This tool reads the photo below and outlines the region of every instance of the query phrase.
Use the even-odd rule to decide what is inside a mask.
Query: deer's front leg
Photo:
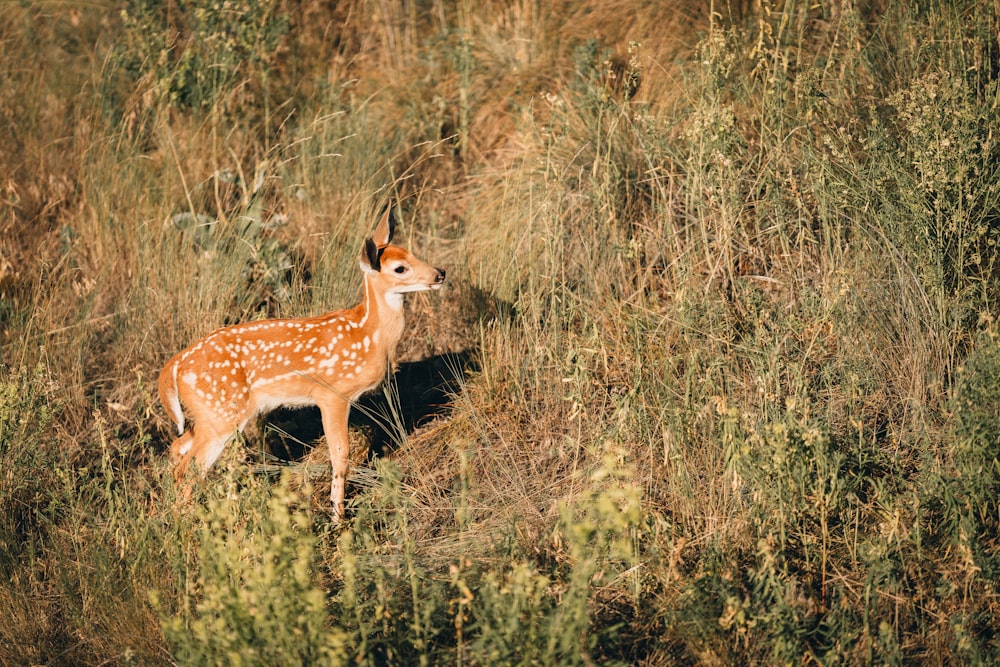
[[[334,520],[338,522],[344,518],[344,508],[345,484],[348,471],[350,447],[348,432],[348,418],[350,407],[349,401],[339,398],[333,398],[320,405],[324,430],[329,449],[332,469],[331,494],[331,500],[333,508]]]

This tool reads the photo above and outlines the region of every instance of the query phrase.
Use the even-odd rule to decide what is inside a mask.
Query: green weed
[[[151,595],[153,604],[161,608],[164,635],[178,661],[187,664],[338,664],[346,661],[345,632],[329,627],[325,591],[316,584],[316,542],[308,509],[300,506],[309,491],[292,491],[287,477],[271,491],[257,484],[239,489],[234,479],[227,482],[227,494],[212,494],[195,520],[183,522],[197,540],[174,551],[175,557],[190,562],[190,569],[178,582],[178,591],[157,590]]]

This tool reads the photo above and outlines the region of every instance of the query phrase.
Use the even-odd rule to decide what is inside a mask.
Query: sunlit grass
[[[308,2],[159,7],[21,3],[0,16],[0,243],[0,663],[21,664],[493,664],[987,664],[997,661],[997,293],[997,12],[979,3],[771,3],[709,15],[700,3],[398,4],[361,1],[332,7]],[[405,245],[449,271],[445,290],[409,299],[403,363],[455,351],[451,402],[411,432],[392,400],[415,388],[391,384],[388,407],[368,421],[389,424],[388,456],[366,460],[367,429],[353,431],[355,469],[345,526],[329,521],[327,479],[309,474],[326,455],[322,443],[276,476],[265,429],[255,429],[186,500],[175,493],[164,452],[170,433],[152,387],[162,361],[193,340],[231,321],[322,313],[359,299],[358,251],[378,211],[396,201]]]

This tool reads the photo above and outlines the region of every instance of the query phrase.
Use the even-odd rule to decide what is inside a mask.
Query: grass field
[[[0,664],[733,665],[991,665],[1000,661],[1000,261],[1000,4],[994,0],[771,1],[471,0],[171,0],[0,2]],[[397,205],[401,243],[449,274],[444,291],[410,295],[398,374],[357,409],[347,522],[330,521],[327,456],[315,410],[284,411],[253,426],[184,503],[175,491],[166,454],[173,430],[155,396],[155,377],[168,357],[218,326],[269,317],[314,315],[358,302],[360,245],[390,201]]]

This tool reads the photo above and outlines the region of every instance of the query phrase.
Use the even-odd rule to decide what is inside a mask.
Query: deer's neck
[[[404,319],[403,298],[401,294],[395,293],[386,294],[379,286],[376,279],[366,275],[364,286],[364,299],[358,307],[360,317],[359,322],[366,335],[373,341],[383,356],[393,357],[404,328]]]

